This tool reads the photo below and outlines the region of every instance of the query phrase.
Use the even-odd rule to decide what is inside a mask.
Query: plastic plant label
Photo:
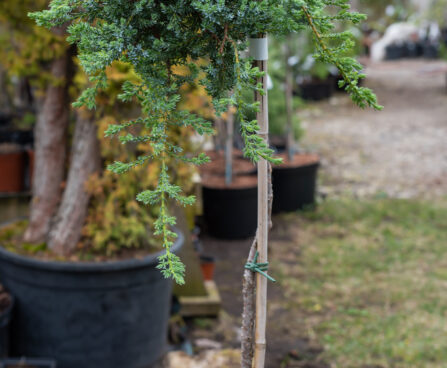
[[[250,56],[255,60],[268,60],[268,39],[269,38],[266,37],[262,38],[250,38],[249,41],[250,46],[249,48]]]

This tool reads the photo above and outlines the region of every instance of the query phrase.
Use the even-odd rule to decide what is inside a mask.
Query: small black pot
[[[22,145],[29,145],[33,144],[34,140],[34,134],[32,130],[19,130],[3,129],[1,130],[0,131],[0,143],[14,143]]]
[[[10,324],[13,310],[14,306],[14,298],[15,297],[11,296],[11,303],[9,307],[4,312],[0,314],[0,359],[5,358],[9,356],[10,344]]]
[[[0,247],[0,278],[3,284],[16,298],[16,304],[12,326],[11,348],[13,356],[50,357],[56,360],[59,368],[144,368],[149,367],[165,353],[167,346],[167,336],[172,284],[171,280],[164,278],[156,268],[158,253],[144,258],[112,262],[87,263],[83,262],[58,262],[37,260],[12,253]],[[183,236],[180,234],[173,248],[174,253],[183,245]]]
[[[423,46],[423,54],[424,58],[429,59],[435,59],[439,57],[439,45],[434,43],[426,42]]]
[[[273,200],[272,213],[291,212],[302,209],[315,204],[316,185],[319,162],[296,167],[274,167],[272,171]]]
[[[407,42],[404,44],[405,50],[405,57],[410,58],[416,58],[422,55],[422,51],[423,52],[421,44],[416,42]]]
[[[386,54],[385,56],[386,60],[397,60],[405,57],[406,50],[404,45],[402,44],[392,44],[387,46],[385,50]]]
[[[330,98],[333,94],[334,90],[333,85],[333,79],[329,77],[325,80],[315,80],[307,82],[300,84],[299,89],[299,95],[305,100],[319,101],[325,99]]]
[[[55,361],[47,359],[32,359],[22,358],[20,359],[7,359],[1,362],[0,363],[0,368],[13,368],[22,367],[43,368],[56,368],[57,366]]]
[[[255,234],[257,226],[257,187],[241,188],[219,188],[207,187],[203,184],[203,209],[205,225],[209,234],[215,237],[223,239],[241,239],[250,237]]]

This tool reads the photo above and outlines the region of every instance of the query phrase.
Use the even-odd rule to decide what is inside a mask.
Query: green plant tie
[[[247,269],[253,272],[256,272],[262,275],[272,282],[276,282],[276,280],[265,272],[263,272],[268,270],[269,263],[268,262],[262,263],[257,263],[257,261],[259,254],[257,250],[256,252],[253,261],[247,262],[245,265],[245,269]]]

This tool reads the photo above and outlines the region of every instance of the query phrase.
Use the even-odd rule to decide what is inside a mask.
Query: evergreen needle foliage
[[[127,81],[119,98],[124,101],[137,101],[141,104],[143,117],[112,126],[107,131],[107,135],[114,136],[137,124],[143,128],[141,135],[128,134],[121,138],[122,142],[150,142],[153,152],[130,163],[114,163],[109,169],[121,173],[153,159],[161,160],[162,168],[157,189],[140,193],[137,199],[146,204],[160,206],[160,214],[155,223],[155,233],[162,237],[166,251],[160,258],[159,267],[166,277],[170,277],[183,284],[184,265],[170,250],[176,235],[172,230],[176,219],[168,214],[168,200],[174,200],[183,205],[192,204],[195,198],[183,196],[181,188],[172,184],[166,163],[168,157],[200,165],[209,159],[203,155],[193,158],[183,155],[181,148],[168,140],[170,129],[180,126],[189,126],[199,134],[209,134],[213,132],[209,122],[194,114],[177,108],[180,100],[179,89],[186,84],[192,84],[197,80],[206,87],[219,115],[231,104],[237,107],[242,136],[245,142],[244,154],[254,161],[264,158],[272,162],[277,162],[268,146],[256,133],[259,129],[257,121],[248,119],[243,112],[258,111],[259,106],[242,99],[243,90],[262,91],[259,79],[262,74],[248,59],[240,55],[247,47],[248,37],[266,34],[287,34],[309,28],[313,31],[318,49],[318,58],[336,65],[344,77],[344,83],[354,102],[362,107],[369,106],[380,109],[373,92],[365,88],[358,87],[358,80],[363,77],[359,63],[344,54],[353,45],[349,32],[337,33],[333,30],[337,21],[357,23],[364,19],[363,15],[349,12],[348,0],[167,0],[52,0],[49,10],[30,14],[39,24],[47,27],[68,24],[69,41],[77,44],[80,62],[93,84],[82,93],[75,105],[94,108],[97,92],[107,87],[106,69],[117,60],[131,65],[140,79],[139,83]],[[188,68],[188,73],[176,74],[174,67]],[[204,66],[198,67],[197,60],[207,60]]]

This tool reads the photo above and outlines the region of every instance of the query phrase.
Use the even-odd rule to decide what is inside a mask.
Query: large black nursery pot
[[[11,302],[8,308],[1,313],[0,314],[0,359],[6,358],[9,354],[10,346],[10,324],[13,310],[14,306],[14,299],[12,296]]]
[[[319,160],[317,156],[314,156],[302,163],[295,165],[276,165],[273,167],[272,174],[273,200],[272,209],[272,213],[291,212],[299,210],[315,204],[317,179],[317,175],[319,166]]]
[[[21,358],[11,359],[7,359],[3,361],[0,361],[0,368],[18,368],[22,367],[27,368],[57,368],[56,362],[50,359],[28,359],[23,357]]]
[[[167,344],[167,331],[170,308],[172,281],[164,278],[156,267],[158,254],[154,254],[141,259],[92,263],[80,262],[59,262],[38,260],[12,253],[0,247],[0,280],[16,298],[16,304],[12,325],[12,335],[11,346],[14,356],[41,357],[56,359],[58,368],[148,368],[166,352]],[[180,234],[173,248],[174,253],[183,245],[183,236]]]
[[[213,185],[205,180],[202,186],[203,208],[203,216],[207,232],[212,236],[222,239],[242,239],[250,237],[255,234],[257,226],[257,187],[256,176],[250,177],[252,184],[247,186],[231,186],[229,187]],[[241,178],[237,176],[236,180]]]

